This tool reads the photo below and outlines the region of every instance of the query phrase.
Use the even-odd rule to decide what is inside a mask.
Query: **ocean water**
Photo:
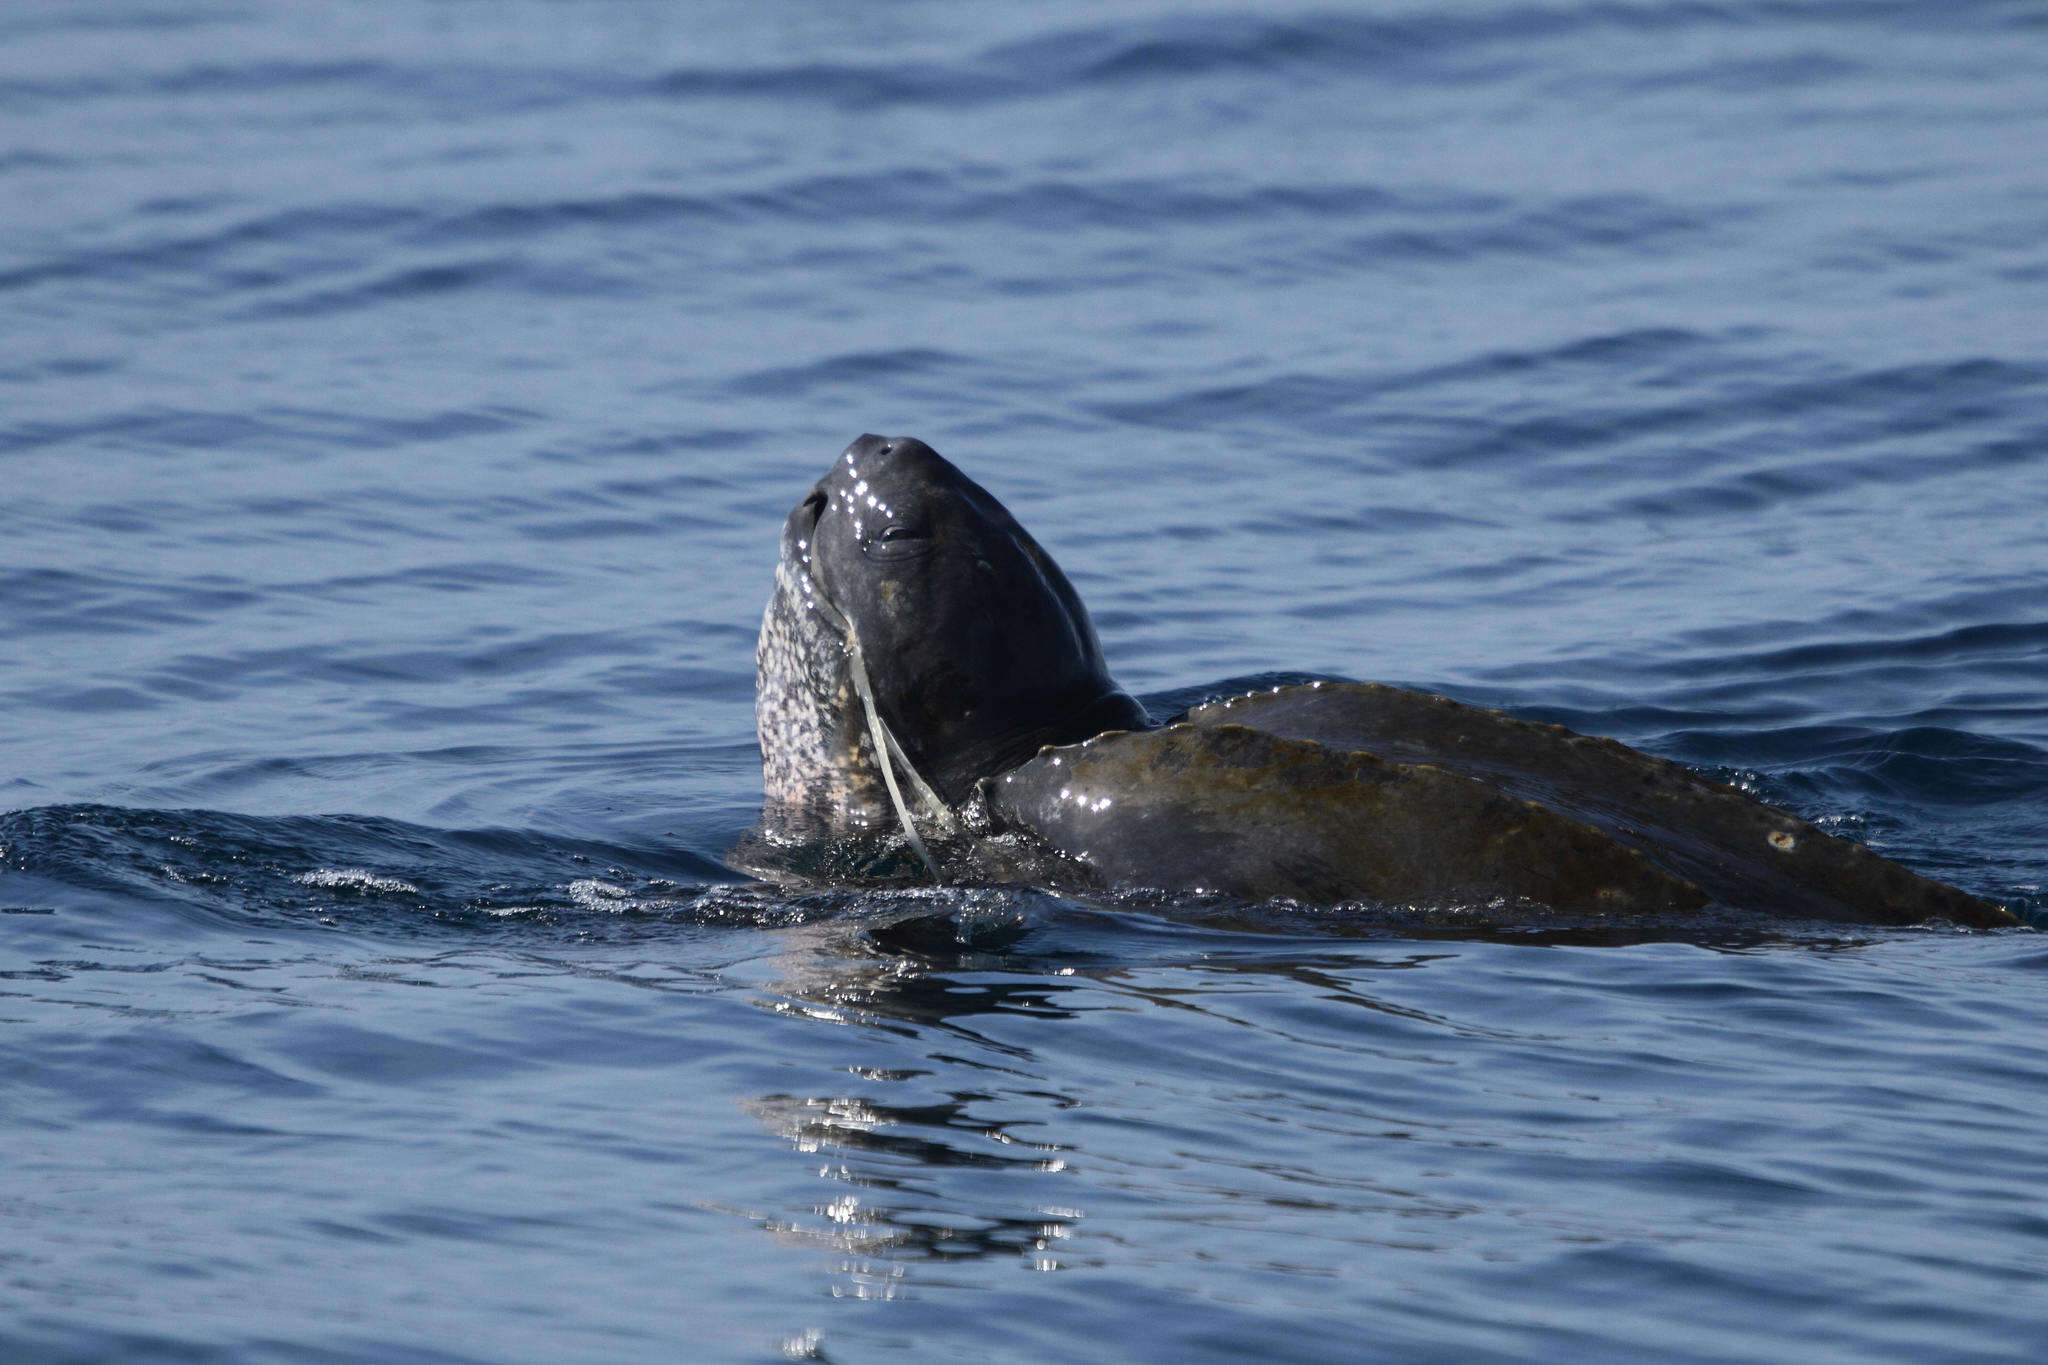
[[[1002,498],[1076,580],[1123,684],[1158,700],[1286,669],[1403,683],[1617,738],[1681,760],[2048,925],[2048,22],[2036,3],[1474,0],[1424,4],[442,3],[431,0],[16,0],[0,16],[0,1356],[9,1361],[1215,1360],[2018,1360],[2048,1352],[2048,951],[2033,930],[1729,934],[1690,943],[1529,934],[1406,939],[1345,911],[1061,898],[1016,887],[774,893],[720,862],[759,806],[752,652],[784,512],[857,433],[920,435]]]

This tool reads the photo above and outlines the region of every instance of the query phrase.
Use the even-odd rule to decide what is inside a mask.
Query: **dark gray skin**
[[[897,827],[849,666],[848,629],[858,638],[879,716],[929,795],[897,772],[915,819],[946,827],[982,777],[1019,766],[1042,748],[1147,723],[1142,707],[1110,681],[1088,612],[1059,568],[996,500],[920,440],[865,435],[851,444],[785,522],[776,588],[764,619],[757,664],[757,715],[768,803],[754,840],[800,845]]]
[[[2017,924],[2004,909],[1913,872],[1735,790],[1623,745],[1401,689],[1336,682],[1289,687],[1208,704],[1160,729],[1110,680],[1087,612],[1057,566],[994,498],[918,440],[862,436],[790,515],[759,649],[757,705],[767,799],[761,823],[732,855],[737,866],[769,876],[825,879],[873,872],[873,860],[843,850],[890,841],[907,819],[926,865],[898,858],[893,872],[952,880],[1018,879],[1065,887],[1122,888],[1426,908],[1513,907],[1529,922],[1561,914],[1583,921],[1672,923],[1727,909],[1842,923],[1907,925],[1937,918],[1977,928]],[[902,814],[890,802],[847,641],[857,640],[878,718],[894,741]]]
[[[1281,894],[1314,903],[1358,898],[1398,905],[1469,906],[1518,901],[1601,921],[1671,921],[1722,907],[1833,923],[1905,925],[1938,919],[1976,928],[2009,927],[2019,921],[1998,906],[1918,874],[1732,788],[1621,744],[1416,692],[1371,684],[1317,683],[1211,702],[1164,729],[1054,749],[988,782],[988,805],[999,820],[1030,829],[1052,847],[1081,858],[1106,884],[1198,887],[1253,899]]]

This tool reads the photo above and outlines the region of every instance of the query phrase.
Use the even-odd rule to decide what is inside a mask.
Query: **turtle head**
[[[1110,680],[1089,615],[1063,572],[997,500],[920,440],[863,435],[849,446],[788,517],[777,586],[762,633],[757,711],[770,797],[819,809],[874,804],[874,744],[866,738],[860,690],[866,686],[883,727],[924,782],[948,805],[964,801],[978,780],[1018,765],[1046,744],[1068,743],[1111,729],[1145,725],[1143,709]],[[803,640],[801,667],[791,667],[791,640]],[[858,779],[825,791],[835,772]],[[873,823],[876,814],[865,807],[854,823]]]

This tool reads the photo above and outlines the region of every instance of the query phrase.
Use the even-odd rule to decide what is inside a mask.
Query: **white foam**
[[[323,869],[298,874],[292,880],[300,885],[337,889],[346,889],[384,893],[419,894],[419,888],[400,879],[379,875],[363,869],[351,868]]]
[[[572,899],[579,908],[616,913],[636,909],[645,903],[626,888],[597,879],[579,879],[571,882],[568,889]]]

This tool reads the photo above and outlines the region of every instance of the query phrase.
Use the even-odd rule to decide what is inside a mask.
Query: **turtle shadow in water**
[[[1111,680],[1086,609],[1063,573],[999,502],[921,441],[861,436],[790,513],[757,654],[757,711],[766,798],[761,820],[728,856],[735,868],[777,881],[1015,882],[1074,892],[1155,892],[1249,903],[1366,904],[1405,930],[1489,928],[1699,930],[1735,918],[1901,926],[1937,920],[1980,929],[2019,924],[2004,908],[1915,873],[1731,787],[1618,743],[1401,688],[1312,678],[1198,704],[1163,724]]]

